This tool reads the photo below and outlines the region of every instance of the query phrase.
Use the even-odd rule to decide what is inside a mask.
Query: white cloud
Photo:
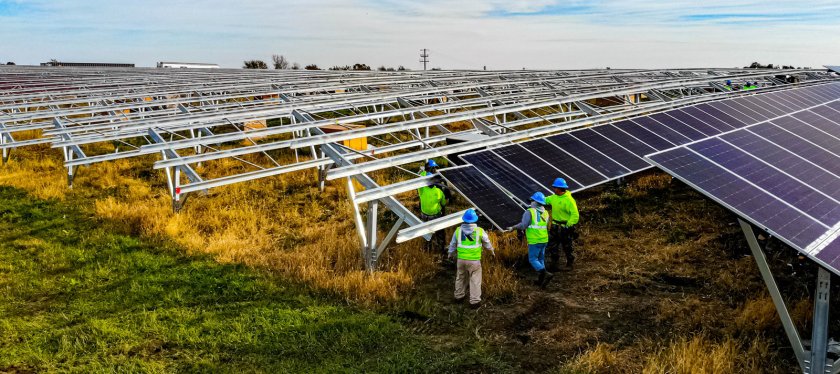
[[[282,53],[301,64],[316,63],[321,67],[358,63],[419,68],[419,48],[430,48],[432,65],[447,68],[534,68],[740,66],[754,61],[811,66],[840,62],[840,53],[835,46],[840,42],[840,6],[831,1],[813,0],[806,7],[798,2],[781,1],[770,4],[745,1],[708,0],[702,3],[686,0],[664,2],[649,0],[554,1],[546,0],[516,1],[370,0],[353,2],[337,0],[265,1],[245,0],[234,2],[216,0],[199,2],[150,0],[138,2],[37,0],[23,2],[16,12],[0,15],[0,59],[33,64],[53,58],[84,61],[128,61],[149,67],[159,60],[184,60],[219,63],[228,67],[239,67],[243,59],[260,58],[268,60],[272,53]]]

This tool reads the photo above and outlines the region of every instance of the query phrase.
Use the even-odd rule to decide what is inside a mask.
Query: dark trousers
[[[438,252],[442,253],[445,258],[448,254],[448,249],[445,234],[445,230],[439,230],[432,234],[431,241],[426,243],[426,250],[430,252],[438,251]],[[421,213],[420,218],[424,221],[428,221],[439,218],[443,216],[443,212],[436,215],[428,215]]]
[[[561,248],[565,254],[567,266],[571,266],[574,262],[575,259],[574,254],[573,242],[576,237],[576,231],[574,226],[565,228],[558,224],[553,224],[549,234],[549,240],[547,248],[548,260],[548,267],[550,271],[554,271],[558,269],[560,265],[559,253]]]

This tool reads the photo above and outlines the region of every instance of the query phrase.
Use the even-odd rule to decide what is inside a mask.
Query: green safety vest
[[[548,229],[547,231],[548,211],[543,211],[542,215],[538,215],[535,208],[529,208],[528,210],[531,216],[531,222],[525,231],[528,244],[540,244],[548,242]]]
[[[429,186],[425,186],[418,189],[418,192],[420,200],[421,212],[426,215],[433,216],[441,213],[443,206],[445,206],[447,202],[444,194],[442,190],[436,187]],[[426,176],[428,173],[424,169],[420,173],[421,176]]]
[[[469,240],[461,235],[461,227],[458,227],[455,232],[457,248],[457,255],[458,259],[475,261],[481,259],[482,246],[482,242],[481,238],[484,233],[482,228],[478,227],[473,232],[473,241]]]

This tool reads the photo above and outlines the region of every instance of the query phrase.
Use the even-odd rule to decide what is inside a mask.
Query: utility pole
[[[422,62],[424,67],[424,71],[427,70],[427,63],[429,62],[428,59],[429,55],[427,49],[423,48],[425,49],[420,50],[422,51],[420,56],[421,58],[422,59],[418,62]]]

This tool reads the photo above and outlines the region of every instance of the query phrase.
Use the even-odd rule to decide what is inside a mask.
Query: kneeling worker
[[[466,289],[469,283],[470,296],[469,301],[471,307],[476,308],[480,307],[481,299],[482,270],[481,265],[482,246],[489,251],[495,258],[495,253],[491,243],[484,230],[476,225],[478,217],[474,209],[468,209],[463,216],[463,224],[456,229],[449,246],[448,255],[451,260],[457,251],[457,269],[454,295],[456,302],[462,301],[466,295]]]
[[[532,266],[538,273],[538,277],[535,284],[543,288],[548,284],[553,277],[552,273],[546,271],[545,264],[545,252],[548,241],[548,222],[549,216],[544,207],[546,203],[545,197],[542,192],[535,192],[530,199],[531,203],[531,207],[524,212],[521,221],[518,225],[508,228],[508,230],[524,230],[528,245],[529,261]]]
[[[577,237],[576,226],[579,221],[579,212],[575,201],[568,190],[568,186],[566,182],[563,178],[557,178],[552,185],[554,194],[546,198],[547,205],[551,213],[552,221],[549,232],[549,240],[547,248],[549,260],[549,271],[557,271],[559,267],[559,251],[561,246],[563,250],[566,258],[566,267],[572,269],[575,259],[573,252],[573,241]]]

